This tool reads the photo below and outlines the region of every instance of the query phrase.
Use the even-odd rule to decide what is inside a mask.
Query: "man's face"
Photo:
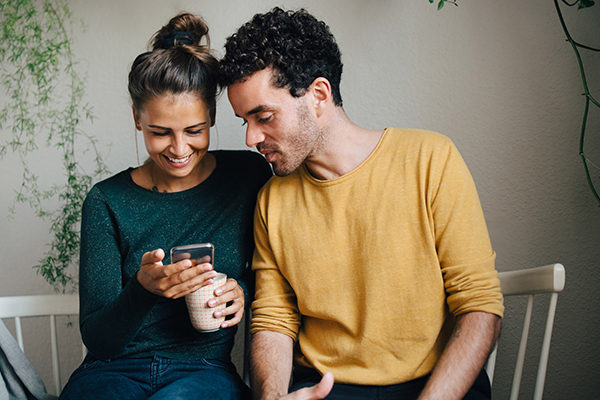
[[[276,175],[285,176],[290,174],[317,151],[322,140],[322,133],[317,124],[315,115],[311,111],[308,103],[310,95],[305,95],[298,98],[293,97],[286,88],[279,88],[273,85],[273,72],[268,68],[255,73],[244,81],[231,85],[228,89],[228,97],[236,115],[244,120],[246,126],[246,146],[255,147],[266,159],[271,164]]]

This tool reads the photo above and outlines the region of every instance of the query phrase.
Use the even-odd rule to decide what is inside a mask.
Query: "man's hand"
[[[316,385],[311,387],[305,388],[300,389],[294,392],[284,396],[279,399],[281,400],[316,400],[323,399],[329,394],[333,387],[334,382],[334,378],[332,372],[326,372],[323,376],[320,382]]]
[[[250,356],[251,387],[254,399],[261,400],[303,400],[322,399],[326,397],[332,389],[334,381],[333,375],[329,372],[325,374],[317,385],[307,388],[303,388],[295,392],[288,394],[288,389],[291,375],[292,363],[293,340],[288,336],[280,333],[269,331],[259,331],[252,336]]]

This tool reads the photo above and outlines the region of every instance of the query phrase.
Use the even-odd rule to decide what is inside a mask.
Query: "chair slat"
[[[534,296],[529,294],[524,322],[523,325],[522,332],[516,364],[510,397],[510,400],[517,400],[518,398],[522,375],[528,338],[531,321],[533,306],[533,302]]]
[[[542,400],[542,396],[544,387],[548,360],[549,356],[550,345],[553,327],[557,303],[558,295],[557,293],[552,293],[550,300],[550,302],[546,324],[539,365],[534,392],[534,400]]]
[[[21,321],[20,317],[14,317],[17,340],[18,344],[22,351],[24,352],[24,345],[22,331]]]
[[[56,316],[51,314],[50,318],[51,332],[51,342],[52,358],[53,374],[54,392],[57,397],[60,393],[62,388],[60,374],[60,367],[58,349],[57,331],[56,322]]]

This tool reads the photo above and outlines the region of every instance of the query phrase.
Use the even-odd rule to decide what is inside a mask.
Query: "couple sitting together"
[[[257,15],[226,40],[226,55],[219,61],[211,54],[207,26],[199,16],[179,14],[153,36],[150,50],[138,56],[132,64],[128,83],[136,129],[142,132],[149,159],[93,186],[82,211],[80,270],[80,330],[89,354],[67,383],[60,399],[489,399],[491,388],[482,366],[497,337],[504,308],[493,253],[473,179],[452,141],[437,133],[413,129],[365,129],[354,124],[345,113],[340,92],[342,68],[341,53],[327,25],[304,10],[288,11],[279,8]],[[246,144],[259,151],[209,151],[210,128],[215,124],[216,97],[224,89],[234,111],[246,127]],[[217,272],[228,274],[227,283],[216,290],[211,307],[227,304],[213,315],[226,318],[216,332],[197,332],[191,324],[183,297],[213,282]],[[249,301],[252,305],[250,364],[251,390],[240,378],[230,358],[237,326]],[[208,242],[215,246],[214,262],[194,265],[188,259],[172,263],[168,251],[175,246]]]

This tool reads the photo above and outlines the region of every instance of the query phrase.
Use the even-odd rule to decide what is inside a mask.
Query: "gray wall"
[[[578,152],[578,137],[583,109],[582,87],[573,51],[566,42],[551,0],[459,1],[459,8],[448,4],[440,13],[427,0],[399,1],[266,1],[117,0],[91,1],[72,0],[74,18],[83,20],[88,29],[76,31],[75,51],[83,70],[88,72],[87,99],[94,108],[96,120],[83,128],[97,137],[112,173],[136,165],[135,136],[126,89],[126,74],[134,57],[145,49],[148,38],[175,13],[184,10],[201,13],[211,27],[213,46],[220,56],[225,37],[253,15],[280,3],[288,8],[304,6],[329,24],[341,47],[345,68],[341,91],[348,116],[362,126],[374,129],[388,126],[424,128],[438,131],[452,138],[463,155],[476,181],[496,253],[498,270],[510,270],[560,262],[567,266],[566,290],[560,295],[545,392],[545,399],[597,399],[600,364],[598,309],[600,304],[598,264],[600,253],[600,211],[587,187]],[[46,224],[33,217],[24,205],[13,220],[1,218],[0,248],[4,256],[0,295],[41,294],[52,290],[32,269],[49,241]],[[494,392],[498,398],[506,397],[514,356],[523,302],[510,300],[507,307]],[[213,131],[212,148],[244,148],[244,132],[223,95],[219,103],[217,126]],[[578,40],[600,46],[600,4],[588,11],[568,10],[567,20]],[[1,163],[0,215],[11,205],[21,174],[17,158],[9,155]],[[41,149],[36,162],[45,179],[62,179],[56,156],[49,150]],[[595,110],[591,117],[589,154],[600,164],[600,113]],[[48,367],[35,336],[29,347],[33,361],[50,387]],[[600,98],[600,60],[588,59],[588,80]],[[79,349],[75,348],[64,360],[67,371],[77,366]],[[535,367],[539,343],[533,342],[528,367]],[[532,392],[533,378],[527,377],[523,389],[524,398]],[[548,299],[543,297],[534,310],[540,314]],[[77,329],[67,330],[65,346]]]

